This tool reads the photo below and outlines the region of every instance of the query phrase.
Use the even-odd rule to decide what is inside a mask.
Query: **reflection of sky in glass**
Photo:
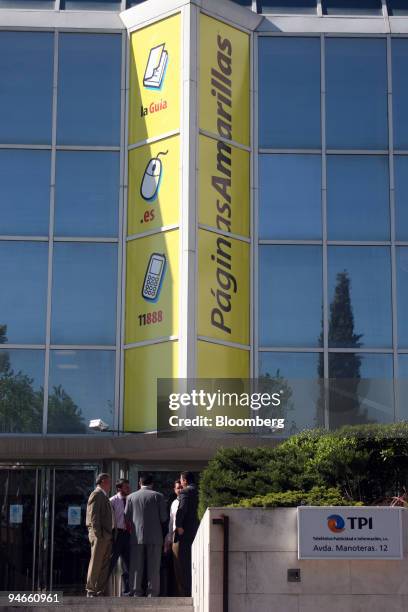
[[[59,39],[58,111],[57,118],[57,144],[90,145],[119,145],[120,137],[121,36],[117,34],[84,34],[62,33]]]
[[[115,351],[75,350],[51,350],[50,369],[49,396],[53,395],[54,387],[61,386],[81,411],[82,422],[86,427],[85,433],[92,432],[88,428],[89,419],[100,418],[111,426],[113,425],[115,360]],[[53,428],[52,432],[59,431],[64,432],[60,429]],[[54,420],[58,424],[58,417]]]
[[[408,354],[403,354],[398,356],[398,379],[399,391],[398,395],[399,405],[399,413],[398,418],[401,420],[408,420]]]
[[[258,41],[259,51],[259,142],[261,147],[290,148],[321,148],[320,95],[320,38],[296,38],[260,37]]]
[[[388,147],[387,104],[386,39],[340,38],[326,38],[326,100],[327,146],[331,148],[348,149],[346,148],[384,149]]]
[[[350,281],[350,287],[351,305],[354,317],[354,334],[364,334],[360,341],[362,346],[375,347],[391,347],[391,291],[390,268],[390,255],[388,247],[345,247],[333,246],[328,248],[328,274],[329,304],[332,303],[337,282],[337,274],[347,270]],[[340,342],[332,343],[332,346],[343,346]]]
[[[395,223],[396,239],[405,241],[408,240],[408,156],[394,156],[395,186],[396,221]]]
[[[316,155],[296,155],[286,154],[284,155],[259,155],[260,202],[259,237],[265,239],[321,239],[321,157]]]
[[[107,152],[100,152],[58,151],[57,155],[56,176],[55,231],[56,236],[86,236],[104,237],[117,236],[118,230],[119,172],[119,153]]]
[[[49,226],[50,182],[51,156],[49,151],[35,150],[15,150],[5,149],[0,151],[0,235],[35,235],[48,236]]]
[[[260,299],[260,346],[318,346],[321,329],[322,305],[322,254],[320,246],[265,246],[260,246],[260,271],[259,275]]]
[[[381,0],[322,0],[323,12],[324,14],[333,15],[382,15],[382,4]]]
[[[384,156],[360,156],[330,155],[327,159],[327,190],[328,222],[328,240],[390,240],[389,213],[389,199],[388,158]]]
[[[393,37],[392,42],[392,68],[393,90],[393,113],[394,135],[394,147],[398,149],[408,149],[408,73],[407,69],[408,57],[408,40],[404,38],[398,39]]]
[[[11,368],[14,372],[16,374],[20,372],[33,380],[32,386],[35,391],[39,391],[44,385],[44,351],[40,350],[16,349],[12,349],[0,348],[0,360],[7,356],[9,360]]]
[[[53,45],[54,37],[53,33],[39,32],[11,32],[1,31],[0,36],[0,80],[1,86],[0,109],[0,143],[51,144],[52,90],[53,68]]]
[[[121,5],[121,0],[61,0],[62,8],[65,8],[67,10],[107,10],[120,11]]]
[[[7,325],[6,335],[10,343],[45,343],[46,300],[48,249],[48,243],[18,242],[12,242],[0,242],[0,273],[3,289],[0,293],[0,325]]]
[[[52,342],[60,344],[100,344],[111,345],[115,344],[117,283],[117,244],[103,244],[81,243],[74,244],[56,243],[54,248],[53,288],[52,299]]]
[[[350,393],[352,389],[357,389],[357,396],[359,403],[359,413],[366,413],[366,422],[372,421],[382,423],[392,422],[394,416],[393,399],[393,358],[391,354],[375,354],[359,353],[354,355],[358,355],[361,363],[359,370],[359,378],[361,379],[356,388],[352,380],[348,378],[344,387],[338,385],[339,394],[337,398],[340,407],[344,392],[346,400],[350,400]],[[350,354],[332,353],[329,357],[329,377],[343,378],[342,373],[342,363],[348,364],[350,360]],[[350,423],[350,412],[344,412],[342,424]],[[346,364],[347,372],[346,377],[350,377],[349,370]]]
[[[396,252],[397,254],[397,291],[398,325],[398,343],[401,348],[408,348],[408,319],[407,315],[408,311],[408,247],[398,247]]]
[[[264,376],[268,373],[272,378],[278,374],[286,380],[292,392],[290,400],[293,404],[294,411],[290,410],[286,413],[287,425],[286,434],[293,433],[302,429],[319,426],[316,420],[318,399],[320,394],[320,388],[318,380],[319,353],[277,353],[259,352],[259,376]]]
[[[262,0],[262,12],[267,14],[268,13],[285,14],[289,13],[302,14],[316,14],[316,0]]]

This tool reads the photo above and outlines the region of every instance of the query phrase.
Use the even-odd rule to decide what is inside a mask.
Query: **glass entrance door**
[[[38,467],[0,466],[0,591],[57,590],[72,594],[83,594],[90,551],[85,523],[87,499],[94,486],[98,466],[89,465],[85,466]]]
[[[52,532],[50,553],[52,570],[51,583],[52,590],[72,594],[84,594],[86,576],[90,552],[87,529],[85,524],[87,500],[95,485],[95,470],[89,469],[74,470],[70,469],[53,469],[52,501]]]
[[[0,469],[0,591],[20,591],[24,590],[31,591],[34,586],[36,561],[37,544],[39,470],[35,469]]]

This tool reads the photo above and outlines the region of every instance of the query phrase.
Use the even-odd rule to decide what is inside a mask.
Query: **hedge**
[[[343,497],[339,489],[335,488],[313,487],[310,491],[306,493],[302,491],[290,491],[275,493],[270,493],[263,496],[257,496],[247,499],[243,499],[237,504],[233,504],[229,507],[240,507],[247,508],[260,507],[264,508],[279,507],[296,507],[301,505],[320,506],[332,505],[337,506],[362,505],[362,502],[351,502]]]
[[[199,512],[201,517],[208,506],[226,506],[259,496],[290,491],[308,493],[315,487],[336,488],[347,502],[378,503],[385,497],[401,494],[408,486],[408,423],[402,422],[389,425],[371,425],[347,427],[333,432],[318,430],[305,431],[288,439],[276,447],[247,448],[243,447],[220,449],[203,472],[200,481],[200,499]]]

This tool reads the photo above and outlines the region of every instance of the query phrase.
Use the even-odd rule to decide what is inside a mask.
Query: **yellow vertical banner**
[[[180,13],[140,29],[131,34],[130,74],[129,111],[129,144],[133,144],[165,133],[179,128],[180,122],[180,72],[181,68]]]
[[[198,304],[198,335],[223,341],[249,345],[249,263],[250,251],[248,243],[212,232],[200,229],[198,242],[199,252],[198,266],[199,276]]]
[[[160,232],[152,235],[127,242],[126,296],[125,343],[128,344],[177,335],[178,331],[179,283],[179,258],[178,237],[179,231]]]
[[[179,223],[180,195],[179,181],[180,163],[180,139],[178,135],[133,149],[129,153],[129,173],[127,232],[128,236]]]
[[[125,351],[125,377],[124,420],[125,430],[140,431],[151,431],[157,429],[157,378],[176,378],[178,373],[178,342],[164,342],[151,345],[132,348]]]
[[[223,141],[199,135],[199,223],[212,227],[221,231],[248,237],[250,230],[250,156],[249,152],[231,145]]]
[[[250,89],[249,85],[250,77],[250,56],[249,51],[250,39],[248,34],[209,16],[201,14],[200,19],[200,35],[199,72],[200,76],[199,91],[199,127],[224,139],[233,140],[243,145],[250,145]]]
[[[179,307],[179,235],[178,226],[180,219],[180,137],[177,133],[180,127],[181,53],[181,14],[179,13],[136,30],[130,36],[130,62],[128,112],[128,181],[125,312],[124,417],[125,429],[140,431],[154,430],[157,426],[157,378],[177,377],[178,372],[178,342],[169,339],[178,335]]]
[[[199,170],[198,174],[199,196],[198,216],[200,227],[198,234],[198,336],[206,338],[206,342],[197,340],[197,377],[249,378],[250,308],[250,144],[250,37],[247,33],[208,15],[200,14],[199,82],[199,127],[202,131],[199,136]]]

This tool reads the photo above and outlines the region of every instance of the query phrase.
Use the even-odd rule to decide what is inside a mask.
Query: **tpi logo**
[[[342,516],[338,515],[330,515],[327,519],[327,523],[328,527],[331,531],[335,533],[339,533],[343,532],[346,527],[346,521],[348,522],[348,527],[352,530],[356,529],[359,530],[363,529],[365,527],[371,530],[373,527],[373,517],[346,517],[346,520]]]
[[[328,527],[332,532],[337,533],[344,531],[345,527],[345,522],[343,518],[339,515],[330,515],[327,520]]]

